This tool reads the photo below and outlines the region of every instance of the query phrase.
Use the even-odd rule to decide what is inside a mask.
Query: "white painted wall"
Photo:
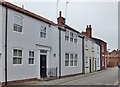
[[[74,74],[82,73],[82,38],[78,37],[78,44],[66,41],[65,40],[65,31],[63,31],[61,32],[62,40],[62,47],[61,51],[62,49],[61,63],[61,69],[62,67],[61,71],[62,73],[61,74],[62,76]],[[65,66],[65,53],[73,53],[78,54],[78,66]]]
[[[99,45],[95,43],[95,54],[96,62],[97,68],[96,66],[97,69],[95,70],[100,70],[100,46]]]
[[[2,53],[1,55],[2,67],[2,72],[1,70],[2,74],[2,78],[1,82],[4,82],[5,74],[4,76],[5,72],[5,69],[4,71],[5,67],[4,64],[5,66],[5,54],[4,56],[5,52],[5,16],[6,12],[5,7],[2,7],[2,30],[1,28],[2,32],[1,34],[2,36],[2,45],[1,49]],[[1,5],[0,4],[0,6],[1,6]]]
[[[0,83],[2,80],[2,63],[1,56],[1,52],[0,54]]]
[[[0,53],[2,53],[2,6],[0,4]]]
[[[50,26],[47,24],[43,22],[30,17],[18,12],[14,11],[10,9],[8,11],[8,62],[8,81],[20,80],[25,79],[34,78],[38,78],[40,74],[39,71],[40,65],[38,61],[40,60],[40,55],[38,53],[39,49],[37,48],[36,44],[38,44],[46,46],[50,46],[51,48],[50,53],[48,59],[47,58],[49,65],[48,63],[48,68],[51,68],[58,67],[58,57],[59,55],[57,46],[58,47],[59,47],[58,40],[58,29],[56,27]],[[23,34],[19,33],[13,31],[14,15],[17,14],[18,14],[24,17],[23,26]],[[15,48],[19,48],[23,50],[23,64],[21,65],[13,65],[13,49]],[[28,54],[29,50],[34,50],[35,54],[35,65],[29,65],[28,62]],[[43,25],[47,27],[47,39],[44,39],[40,37],[40,31],[41,25]],[[3,64],[2,73],[3,71],[2,80],[4,83],[4,60],[2,60]],[[5,8],[3,11],[4,14],[2,15],[3,19],[3,26],[5,26],[5,22],[4,24],[5,18]],[[54,53],[56,54],[56,57],[53,57]],[[4,53],[4,45],[3,46],[3,55]],[[5,32],[3,31],[3,37]],[[5,27],[3,27],[3,29],[4,31]],[[4,41],[4,36],[3,39]],[[4,42],[2,43],[4,44]],[[4,59],[4,56],[3,57]]]
[[[90,58],[91,60],[91,71],[94,72],[95,70],[94,66],[95,68],[95,50],[96,52],[95,47],[95,42],[91,39],[87,37],[85,37],[84,42],[84,46],[85,56],[84,54],[85,62],[85,73],[89,73],[90,71]],[[88,57],[88,61],[86,61],[86,57]],[[86,46],[87,44],[87,48]],[[93,48],[92,49],[92,47],[93,47]],[[87,62],[89,63],[86,63]]]

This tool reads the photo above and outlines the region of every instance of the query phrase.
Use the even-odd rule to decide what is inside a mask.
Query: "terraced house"
[[[84,60],[83,67],[84,67],[83,72],[86,73],[90,73],[100,70],[100,45],[91,38],[89,37],[91,37],[91,33],[88,33],[92,31],[91,25],[87,25],[86,32],[84,32],[80,33],[84,36],[84,49],[83,56],[84,54],[83,59]]]
[[[97,41],[90,38],[91,34],[89,33],[84,34],[69,26],[65,23],[65,19],[66,18],[62,17],[62,14],[60,10],[60,15],[57,20],[58,20],[57,24],[47,19],[29,11],[15,5],[11,3],[1,0],[0,1],[0,53],[0,84],[3,84],[9,82],[18,81],[24,81],[32,79],[37,79],[53,77],[62,77],[66,76],[79,75],[83,73],[90,73],[95,71],[100,70],[100,53],[101,51],[100,46],[97,42]],[[86,30],[89,32],[91,31],[91,26],[89,25]]]
[[[2,25],[2,27],[0,29],[1,36],[0,37],[1,38],[0,45],[0,66],[0,82],[2,83],[6,81],[14,81],[21,80],[34,79],[38,79],[44,77],[50,77],[52,72],[52,76],[56,76],[58,75],[59,67],[59,34],[58,29],[53,22],[35,14],[24,9],[14,5],[8,2],[2,2],[0,5],[1,12],[0,15],[1,16],[0,21],[1,19],[0,25]]]
[[[2,18],[0,20],[2,21],[1,23],[2,27],[0,29],[1,34],[0,53],[0,66],[1,64],[0,71],[0,76],[1,74],[0,82],[3,83],[7,81],[12,82],[10,81],[15,81],[33,79],[39,79],[45,77],[49,77],[54,76],[58,77],[77,74],[82,73],[82,39],[79,32],[66,25],[67,26],[62,26],[58,23],[59,24],[56,24],[49,20],[33,13],[8,2],[1,2],[0,7],[1,14]],[[59,22],[60,21],[62,17],[59,17],[58,20]]]

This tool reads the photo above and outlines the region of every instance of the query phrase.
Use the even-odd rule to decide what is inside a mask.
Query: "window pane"
[[[15,23],[13,29],[15,31],[17,31],[17,27]]]
[[[22,56],[22,50],[18,50],[18,56]]]
[[[66,60],[65,62],[65,66],[69,66],[69,61]]]
[[[21,16],[17,15],[15,15],[14,18],[14,23],[19,24],[17,25],[22,25],[23,19]]]
[[[22,32],[22,26],[18,26],[18,32]]]
[[[70,66],[73,66],[73,54],[70,54]]]
[[[17,50],[15,48],[14,51],[13,56],[17,56]]]
[[[74,66],[77,66],[77,55],[76,53],[74,60]]]
[[[20,58],[18,58],[18,64],[22,64],[22,59]]]
[[[32,57],[34,57],[34,52],[32,52]]]
[[[17,57],[14,57],[13,60],[13,64],[17,64]]]

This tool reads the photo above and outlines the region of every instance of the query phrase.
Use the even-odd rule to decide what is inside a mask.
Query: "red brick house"
[[[96,44],[97,42],[100,46],[100,69],[102,70],[107,68],[108,62],[107,49],[107,43],[104,41],[100,39],[92,37],[92,28],[90,24],[89,26],[87,26],[86,30],[87,31],[80,33],[85,35],[90,38],[92,38],[95,42],[96,40]]]
[[[110,51],[108,55],[109,61],[109,65],[107,66],[112,67],[117,66],[119,58],[119,54],[118,56],[119,51],[117,50],[113,50],[111,53]]]

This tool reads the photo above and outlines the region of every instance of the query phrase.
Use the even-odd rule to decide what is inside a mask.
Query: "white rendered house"
[[[7,2],[2,2],[4,3],[0,4],[0,11],[2,11],[0,15],[3,18],[0,18],[1,23],[2,27],[0,27],[0,81],[1,83],[6,81],[6,77],[7,77],[7,81],[12,81],[29,79],[45,77],[50,77],[48,76],[54,75],[58,76],[59,66],[59,60],[58,62],[59,56],[59,35],[58,29],[55,25],[54,27],[54,23],[42,17],[28,11],[24,9]],[[6,73],[6,67],[5,61],[7,61],[7,76]],[[5,57],[5,53],[7,53],[7,57]],[[7,49],[6,51],[6,46],[4,45],[7,45]],[[7,44],[4,43],[8,42],[7,43]],[[6,39],[7,36],[7,41]]]
[[[78,74],[82,73],[82,38],[79,32],[72,28],[66,25],[62,25],[56,24],[51,21],[33,13],[12,4],[8,2],[2,2],[0,5],[0,9],[1,13],[0,16],[3,18],[0,18],[0,25],[2,25],[2,27],[0,27],[0,83],[3,83],[7,81],[14,81],[32,79],[39,79],[45,77],[57,76],[58,77],[72,75]],[[63,29],[59,28],[63,26]],[[66,40],[66,36],[68,36],[67,38]]]

